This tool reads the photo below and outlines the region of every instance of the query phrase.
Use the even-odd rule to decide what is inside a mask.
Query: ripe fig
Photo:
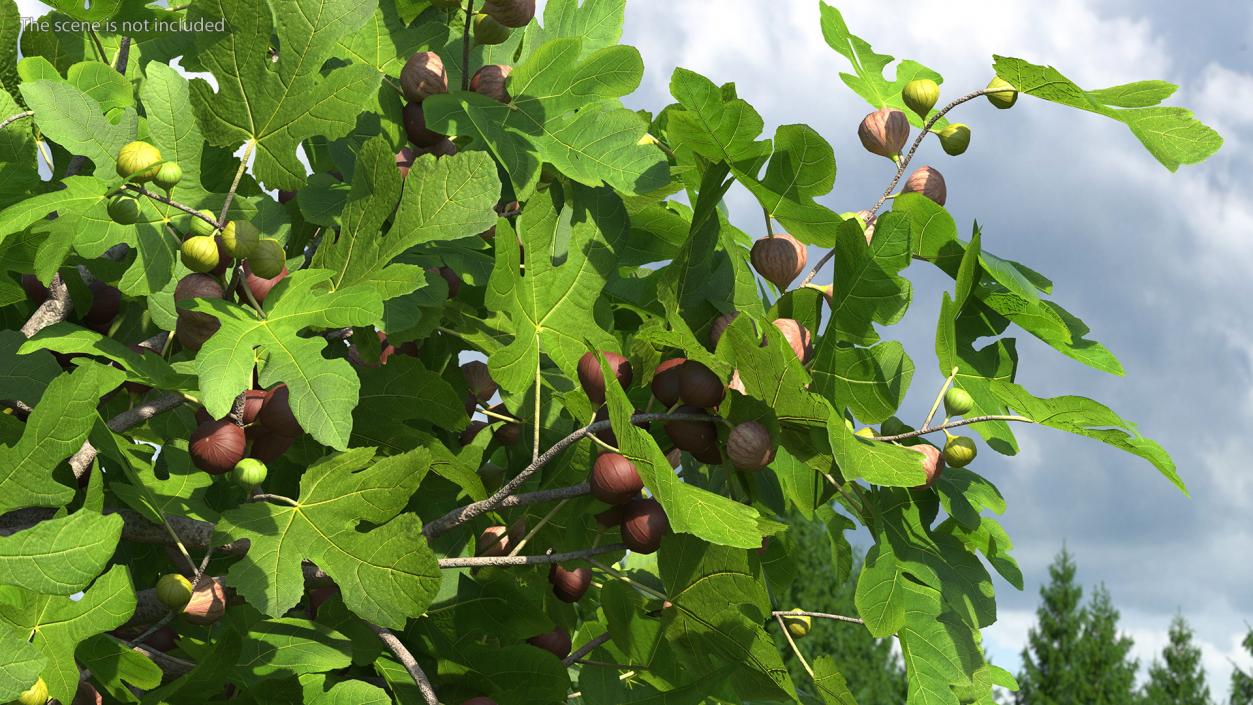
[[[768,429],[757,421],[749,421],[738,424],[730,431],[727,441],[727,454],[733,465],[740,470],[758,470],[768,465],[775,458],[775,447]]]
[[[218,326],[209,327],[190,324],[185,320],[181,318],[176,322],[175,337],[181,345],[191,351],[196,352],[217,332]],[[214,324],[218,324],[215,318]]]
[[[399,173],[403,181],[407,178],[416,159],[417,154],[413,148],[406,146],[395,154],[395,162]]]
[[[690,360],[679,369],[678,378],[681,398],[685,404],[695,407],[704,408],[716,407],[725,397],[725,386],[721,379],[707,367],[701,363],[694,360]]]
[[[508,527],[501,525],[496,525],[483,530],[476,541],[476,556],[492,557],[508,555],[513,547]]]
[[[271,432],[262,427],[255,426],[248,430],[253,432],[252,443],[249,453],[250,457],[267,464],[275,461],[287,452],[298,438]]]
[[[526,26],[535,17],[536,5],[535,0],[485,0],[482,11],[504,26],[512,28],[518,28]]]
[[[663,361],[656,367],[650,387],[652,394],[667,409],[677,403],[680,398],[680,379],[681,371],[686,359],[681,357]]]
[[[927,480],[919,489],[928,488],[932,487],[942,474],[945,464],[940,449],[925,443],[907,447],[920,453],[925,457],[923,470],[926,474]]]
[[[582,388],[594,405],[598,406],[605,403],[605,382],[601,365],[596,353],[588,352],[583,355],[578,363],[577,372]],[[631,365],[625,357],[617,353],[609,351],[601,351],[609,368],[613,372],[620,384],[624,389],[630,386],[633,376]]]
[[[200,424],[189,439],[189,453],[194,464],[197,468],[214,475],[224,474],[231,471],[244,456],[246,443],[245,431],[229,419],[207,421]]]
[[[551,653],[559,659],[565,659],[569,654],[572,647],[571,639],[567,631],[558,626],[553,631],[526,639],[528,643]]]
[[[449,157],[456,155],[458,151],[457,145],[449,138],[445,138],[440,140],[428,147],[418,149],[415,153],[418,157],[428,154],[434,155],[436,158]]]
[[[277,240],[270,238],[260,238],[255,245],[247,260],[251,272],[261,279],[271,279],[280,277],[286,266],[285,262],[286,256],[283,246]]]
[[[943,451],[943,457],[946,464],[950,466],[959,468],[964,467],[974,460],[977,454],[977,446],[971,438],[962,436],[953,436],[947,442]]]
[[[504,422],[498,425],[493,432],[493,438],[499,445],[506,446],[510,446],[515,445],[521,442],[523,429],[520,424]]]
[[[216,622],[224,615],[227,601],[227,597],[224,585],[219,578],[202,577],[195,589],[190,600],[182,611],[183,617],[190,623],[200,625],[208,625]]]
[[[511,97],[506,89],[506,82],[513,70],[511,66],[496,64],[482,66],[474,75],[470,85],[471,90],[502,103],[510,103]]]
[[[160,576],[156,586],[157,599],[168,608],[176,611],[181,610],[189,601],[193,592],[192,583],[181,574],[171,573]]]
[[[465,701],[460,705],[497,705],[496,701],[484,696],[477,696]]]
[[[258,420],[267,430],[280,435],[294,438],[302,434],[303,430],[294,415],[289,402],[289,387],[285,384],[279,384],[271,390],[258,415]]]
[[[625,520],[624,507],[620,505],[612,506],[608,509],[595,515],[596,521],[603,527],[608,528],[620,525]]]
[[[968,413],[974,409],[975,403],[973,397],[966,390],[952,385],[946,392],[944,398],[944,404],[947,416],[962,416]]]
[[[196,236],[189,238],[182,243],[180,250],[180,259],[187,268],[196,273],[208,273],[217,268],[220,262],[218,247],[212,236]]]
[[[403,125],[408,139],[415,145],[419,147],[429,147],[445,139],[445,135],[438,133],[427,128],[424,113],[420,103],[407,103],[402,112]]]
[[[1018,93],[1011,84],[999,77],[995,77],[990,82],[985,90],[994,92],[989,92],[985,96],[992,105],[999,109],[1008,109],[1014,106],[1018,97]]]
[[[607,504],[614,505],[624,504],[633,498],[645,487],[633,462],[618,453],[607,452],[599,455],[594,463],[589,479],[592,495],[597,499]]]
[[[773,236],[760,239],[753,245],[750,254],[751,263],[756,271],[781,290],[785,290],[804,269],[807,263],[807,250],[805,245],[786,233],[778,233]]]
[[[644,554],[654,553],[660,547],[663,537],[670,532],[670,525],[664,509],[654,498],[634,500],[626,505],[624,511],[624,520],[620,528],[622,542],[633,552]]]
[[[158,148],[146,142],[136,141],[127,144],[121,148],[116,163],[116,172],[121,178],[140,183],[153,180],[159,171],[162,160],[162,155]]]
[[[107,213],[114,222],[123,225],[131,225],[137,223],[141,216],[139,202],[133,194],[123,193],[115,196],[110,200],[107,206]]]
[[[20,693],[15,701],[15,705],[44,705],[48,702],[49,696],[49,692],[46,683],[41,676],[31,687]]]
[[[897,161],[900,153],[908,139],[910,131],[910,126],[907,118],[903,112],[889,108],[882,108],[865,116],[859,127],[858,135],[863,146],[870,152]]]
[[[500,44],[508,40],[511,34],[510,28],[506,27],[488,15],[477,12],[474,19],[474,36],[476,44],[487,46]]]
[[[448,292],[448,298],[453,299],[458,295],[462,286],[462,282],[454,270],[447,266],[441,266],[437,271],[438,275],[446,281]]]
[[[946,204],[947,194],[946,185],[943,177],[939,171],[929,166],[925,166],[912,173],[902,190],[905,193],[920,193],[929,199],[942,206]]]
[[[259,304],[263,304],[273,288],[288,275],[288,270],[285,264],[277,276],[266,278],[257,275],[252,269],[251,262],[247,260],[242,264],[245,275],[245,283]]]
[[[572,603],[579,601],[586,593],[591,585],[592,577],[592,570],[588,567],[581,567],[570,570],[555,564],[550,569],[549,580],[553,587],[553,591],[556,597],[563,602]]]
[[[693,451],[691,451],[691,455],[697,460],[707,465],[714,466],[722,464],[724,460],[722,452],[716,443],[706,448]]]
[[[785,626],[793,638],[801,638],[807,635],[810,631],[812,624],[811,616],[800,614],[794,615],[785,615],[782,619]],[[804,611],[799,609],[794,609],[790,611],[797,614]]]
[[[171,191],[176,187],[183,177],[183,171],[181,167],[177,162],[168,161],[161,165],[153,179],[154,184],[167,192]]]
[[[198,217],[190,217],[190,223],[189,230],[192,235],[206,237],[214,235],[217,231],[215,226]],[[217,214],[209,210],[200,210],[199,213],[204,216],[215,222],[217,221]]]
[[[924,78],[913,80],[907,83],[902,91],[902,97],[907,107],[925,120],[938,101],[940,94],[940,87],[933,79]]]
[[[49,289],[40,282],[37,276],[33,274],[25,274],[21,276],[21,285],[30,303],[37,307],[43,304],[47,299],[49,295]]]
[[[474,360],[466,363],[461,366],[462,373],[467,386],[474,397],[480,402],[488,402],[497,392],[499,387],[492,378],[487,364],[481,361]]]
[[[86,681],[80,681],[70,705],[103,705],[103,697],[96,688]]]
[[[808,329],[793,319],[776,319],[772,323],[782,334],[798,358],[804,363],[808,362],[813,352],[812,337]]]
[[[694,452],[708,449],[717,442],[717,432],[713,421],[700,421],[670,420],[665,423],[665,432],[677,448],[690,452]],[[685,405],[677,408],[675,413],[703,415],[709,416],[703,408]]]
[[[251,488],[261,485],[266,479],[268,472],[265,463],[255,458],[244,458],[237,463],[231,472],[232,480],[237,484],[246,488]]]
[[[411,102],[420,102],[431,95],[449,92],[447,75],[443,61],[435,52],[425,51],[413,54],[403,68],[400,75],[400,85],[405,98]]]
[[[83,315],[82,320],[87,326],[99,331],[102,327],[106,330],[108,326],[119,313],[121,305],[121,293],[118,289],[99,279],[93,279],[89,284],[88,288],[92,296],[92,303],[88,311]]]
[[[259,229],[249,221],[229,221],[220,236],[223,244],[232,257],[239,259],[243,259],[252,255],[261,239],[261,235]]]
[[[242,421],[245,425],[249,425],[255,422],[264,403],[270,392],[263,390],[249,389],[244,392],[245,400],[242,415]]]
[[[710,329],[709,336],[711,347],[716,348],[719,340],[731,323],[741,314],[737,311],[719,316],[713,321]]]
[[[176,646],[176,641],[179,635],[173,629],[168,626],[164,626],[151,634],[145,641],[145,644],[158,651],[167,652],[171,650]]]
[[[968,149],[971,138],[971,131],[968,125],[960,123],[953,123],[938,133],[942,148],[948,155],[955,156],[963,154]]]
[[[220,321],[210,314],[192,311],[181,307],[177,307],[178,324],[176,330],[176,335],[180,343],[192,350],[198,350],[204,342],[220,328]],[[181,279],[175,289],[174,297],[175,303],[200,298],[223,298],[224,292],[220,283],[212,276],[197,273],[188,275]]]
[[[473,443],[475,437],[488,425],[485,421],[479,420],[474,420],[460,433],[459,440],[462,446],[467,446]]]

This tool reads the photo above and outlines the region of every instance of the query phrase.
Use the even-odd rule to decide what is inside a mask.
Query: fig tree
[[[212,272],[219,264],[219,253],[217,245],[212,236],[195,236],[189,238],[182,243],[180,250],[180,258],[184,265],[193,272],[200,273]]]
[[[48,702],[49,696],[49,692],[46,684],[43,678],[39,677],[35,683],[28,689],[20,693],[14,702],[18,705],[44,705]]]
[[[947,416],[963,416],[973,410],[975,405],[973,397],[966,390],[952,385],[946,392],[944,398],[944,404]]]
[[[266,429],[283,436],[296,437],[302,434],[303,430],[293,413],[289,401],[289,387],[285,384],[279,384],[271,390],[258,415],[258,420]]]
[[[183,171],[181,167],[177,162],[171,161],[167,161],[161,165],[153,179],[153,183],[162,189],[168,192],[173,190],[183,178]]]
[[[596,353],[588,352],[581,357],[577,367],[577,374],[584,391],[595,406],[599,406],[605,403],[605,381],[600,362]],[[630,386],[633,376],[631,365],[625,357],[615,352],[609,351],[602,351],[606,363],[624,389]]]
[[[664,361],[658,365],[654,372],[653,380],[650,384],[650,389],[653,395],[666,409],[677,403],[680,398],[680,380],[681,370],[687,359],[679,357]]]
[[[212,475],[220,475],[231,471],[239,461],[243,459],[245,453],[246,439],[244,430],[229,419],[204,421],[195,430],[190,438],[188,450],[194,465],[198,468]]]
[[[948,439],[943,450],[943,457],[946,464],[950,466],[959,468],[964,467],[974,460],[977,454],[977,447],[972,438],[961,436],[955,436]]]
[[[621,454],[607,452],[599,455],[595,461],[589,479],[592,496],[608,505],[621,505],[633,499],[645,487],[634,463]]]
[[[569,633],[558,625],[553,631],[526,639],[528,643],[551,653],[559,659],[564,659],[570,654],[572,643]]]
[[[502,103],[510,103],[511,97],[506,89],[506,83],[513,69],[509,65],[491,64],[482,67],[474,74],[470,86],[471,90]]]
[[[408,101],[418,103],[431,95],[449,92],[447,75],[443,61],[434,51],[424,51],[413,54],[402,69],[400,76],[400,84],[402,92]]]
[[[591,585],[592,577],[592,570],[588,567],[580,567],[570,570],[555,564],[550,569],[549,578],[555,596],[563,602],[572,603],[579,601],[586,593]]]
[[[885,107],[867,115],[860,124],[858,131],[859,138],[864,147],[871,153],[886,157],[895,161],[899,159],[899,155],[909,137],[910,127],[907,117],[901,111]]]
[[[511,30],[488,15],[481,13],[477,13],[474,18],[474,37],[476,44],[487,46],[500,44],[508,40],[511,34]],[[472,90],[478,90],[472,87]]]
[[[492,378],[487,364],[481,361],[476,360],[467,362],[460,367],[468,389],[476,400],[480,402],[486,402],[492,399],[500,388]]]
[[[721,465],[724,460],[722,451],[715,442],[707,448],[691,451],[692,456],[697,460],[707,465],[714,466]]]
[[[116,161],[116,172],[120,177],[136,182],[143,182],[150,181],[156,177],[163,159],[160,150],[147,142],[135,141],[122,146]]]
[[[708,408],[717,406],[725,397],[725,386],[722,380],[706,366],[694,360],[690,360],[680,368],[678,377],[680,393],[680,397],[685,404],[695,407]]]
[[[927,478],[925,484],[916,489],[931,488],[942,474],[945,464],[941,450],[925,442],[920,444],[908,447],[924,456],[924,463],[923,468]]]
[[[772,323],[783,335],[788,344],[802,363],[808,362],[813,351],[811,334],[807,328],[794,319],[784,319],[775,319]]]
[[[156,586],[157,599],[168,608],[177,611],[182,610],[191,598],[193,591],[192,583],[181,574],[171,573],[160,576]]]
[[[1012,85],[998,76],[992,79],[985,90],[990,91],[985,96],[992,105],[999,109],[1008,109],[1014,106],[1018,97],[1018,93]]]
[[[485,0],[481,10],[504,26],[512,28],[518,28],[526,26],[535,17],[536,7],[536,0]]]
[[[227,599],[225,587],[219,578],[213,578],[204,576],[196,586],[189,601],[182,611],[183,617],[190,623],[200,625],[208,625],[216,622],[225,614]]]
[[[940,94],[940,87],[933,79],[924,78],[913,80],[907,83],[902,91],[902,97],[907,107],[925,120],[930,112],[938,102]]]
[[[401,114],[404,128],[409,141],[419,147],[429,147],[445,139],[446,135],[438,133],[427,128],[424,113],[420,103],[406,103]]]
[[[666,422],[664,428],[667,435],[678,448],[690,452],[706,450],[717,443],[717,431],[713,421],[694,421],[673,419]],[[709,416],[703,408],[687,405],[675,409],[676,413],[692,415],[702,415]]]
[[[261,485],[266,479],[268,471],[264,462],[255,458],[244,458],[239,461],[231,471],[232,480],[237,484],[245,488],[252,488]]]
[[[920,193],[941,206],[945,205],[947,197],[946,185],[943,177],[939,171],[928,165],[913,172],[902,189],[903,193]]]
[[[783,616],[782,620],[790,635],[795,638],[800,638],[804,637],[810,632],[812,624],[812,620],[810,616],[802,614],[790,614]],[[799,609],[792,609],[791,613],[799,613],[804,611]]]
[[[656,552],[660,546],[663,538],[671,530],[666,512],[654,498],[633,500],[624,506],[623,522],[620,526],[621,539],[628,549],[636,553],[649,554]]]
[[[228,252],[236,259],[244,259],[253,254],[261,238],[260,230],[249,221],[229,221],[221,233],[221,239]]]
[[[284,272],[286,255],[282,244],[271,238],[259,238],[250,254],[247,258],[250,271],[261,279],[272,279],[280,276]]]
[[[775,447],[768,429],[757,421],[748,421],[736,425],[729,433],[727,441],[727,454],[732,464],[740,470],[758,470],[765,467],[775,458]]]
[[[750,252],[751,263],[756,271],[781,290],[785,290],[797,276],[803,272],[807,262],[807,249],[805,245],[786,233],[777,234],[757,240]]]
[[[107,212],[111,220],[121,225],[131,225],[140,221],[141,211],[138,200],[133,194],[122,193],[112,197],[107,206]]]

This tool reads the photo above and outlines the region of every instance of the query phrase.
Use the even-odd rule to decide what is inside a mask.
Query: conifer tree
[[[1246,672],[1236,667],[1233,671],[1231,683],[1230,705],[1253,705],[1253,671]],[[1244,647],[1249,654],[1253,657],[1253,629],[1250,630],[1243,643]]]
[[[1136,701],[1135,685],[1138,663],[1130,654],[1134,644],[1130,638],[1118,633],[1119,612],[1114,606],[1109,592],[1104,585],[1098,585],[1082,613],[1082,627],[1078,647],[1076,703],[1087,705],[1130,705]]]
[[[1020,689],[1015,696],[1016,705],[1077,705],[1079,669],[1079,639],[1083,630],[1082,589],[1075,581],[1076,566],[1069,552],[1064,547],[1049,568],[1050,582],[1040,590],[1042,602],[1037,611],[1037,625],[1028,632],[1028,643],[1022,654],[1022,669],[1018,677]]]
[[[1193,643],[1193,631],[1182,615],[1177,615],[1172,622],[1169,632],[1169,642],[1162,652],[1160,661],[1155,659],[1148,669],[1148,680],[1144,688],[1142,703],[1146,705],[1209,705],[1211,701],[1205,673],[1201,663],[1201,649]]]

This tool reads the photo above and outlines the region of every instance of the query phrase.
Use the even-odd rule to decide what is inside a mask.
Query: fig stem
[[[893,442],[922,436],[927,434],[977,423],[993,421],[1036,423],[1036,421],[1026,417],[1014,415],[987,415],[976,417],[966,418],[956,421],[946,423],[934,428],[927,428],[891,436],[876,436],[869,440],[885,442]]]
[[[524,423],[522,420],[511,416],[492,411],[489,409],[480,407],[478,411],[488,417],[502,421],[520,424]]]
[[[958,370],[955,366],[945,381],[940,389],[938,394],[921,428],[925,429],[929,428],[942,402],[945,395],[955,380]]]
[[[256,146],[256,141],[250,138],[246,143],[244,152],[241,158],[240,166],[237,171],[231,186],[228,191],[218,218],[219,222],[224,224],[238,189],[253,153]],[[223,226],[218,226],[219,230]]]
[[[517,543],[507,555],[510,556],[517,556],[520,552],[539,531],[550,522],[553,517],[569,500],[568,498],[560,501]]]
[[[780,627],[782,632],[793,652],[811,679],[814,679],[814,672],[795,642],[788,629],[781,614],[774,612],[774,616]]]
[[[409,674],[413,678],[427,705],[439,705],[438,699],[428,678],[416,660],[400,640],[387,628],[367,622],[370,628],[397,658]]]
[[[667,601],[669,598],[665,595],[648,586],[638,582],[613,568],[595,560],[589,559],[588,563],[609,575],[635,588],[640,592],[656,599]]]
[[[926,122],[906,154],[899,162],[895,175],[876,204],[869,210],[865,221],[871,222],[887,200],[891,197],[924,139],[931,133],[931,128],[947,113],[962,104],[992,92],[1008,92],[1007,88],[990,91],[983,88],[958,98],[946,105],[941,109]],[[833,248],[825,253],[802,282],[801,286],[809,284],[817,275],[820,270],[836,254]]]
[[[773,611],[773,616],[779,617],[791,615],[792,616],[807,616],[815,618],[820,618],[857,624],[864,624],[864,621],[860,618],[828,613],[801,611]]]
[[[582,659],[593,651],[609,641],[612,636],[607,632],[594,638],[566,657],[563,661],[563,665],[569,666]]]
[[[775,234],[773,227],[772,217],[770,211],[763,206],[762,210],[765,220],[767,238],[773,238]]]
[[[265,320],[267,316],[261,305],[258,302],[250,286],[243,279],[239,285],[243,291],[247,300],[256,311],[261,319]],[[235,281],[240,281],[243,266],[236,268]]]
[[[4,119],[3,121],[0,121],[0,131],[6,128],[11,124],[20,120],[34,116],[34,111],[26,111]]]
[[[211,225],[217,230],[221,230],[222,226],[212,218],[205,215],[187,205],[174,200],[151,191],[137,184],[131,183],[126,183],[124,187],[148,198],[165,204],[171,206],[192,216],[200,219]]]
[[[624,544],[618,543],[606,546],[559,553],[520,556],[472,557],[463,557],[439,559],[438,564],[440,569],[450,569],[473,568],[487,566],[504,567],[542,565],[584,559],[594,556],[610,553],[621,553],[627,550]]]
[[[541,432],[541,402],[542,382],[540,361],[537,358],[537,363],[535,375],[535,381],[534,418],[532,463],[537,461],[540,454]]]
[[[288,505],[294,507],[299,507],[299,503],[292,499],[281,495],[260,493],[251,496],[249,501],[256,502],[274,502]]]
[[[471,34],[473,23],[474,9],[474,0],[467,0],[465,10],[466,18],[463,33],[463,58],[461,87],[463,91],[468,91],[472,73],[470,65],[471,57]]]

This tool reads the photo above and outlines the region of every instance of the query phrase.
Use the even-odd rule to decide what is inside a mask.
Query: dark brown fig
[[[308,594],[308,611],[311,618],[316,618],[318,611],[323,604],[330,599],[340,593],[338,585],[327,585],[310,590]]]
[[[42,305],[47,299],[50,294],[50,290],[40,282],[37,276],[33,274],[23,274],[21,277],[21,285],[29,302],[36,306]]]
[[[407,103],[403,109],[402,114],[403,126],[409,141],[418,147],[427,148],[448,137],[432,130],[427,127],[423,110],[420,103]]]
[[[682,450],[676,447],[667,451],[666,456],[667,461],[673,469],[677,469],[680,467],[682,459]]]
[[[218,475],[230,472],[245,455],[246,439],[244,430],[228,419],[217,421],[209,421],[199,425],[190,438],[188,451],[195,466],[209,474]]]
[[[256,421],[261,409],[270,393],[266,390],[249,389],[244,392],[245,399],[242,420],[245,425],[253,424]]]
[[[270,463],[284,455],[296,441],[296,437],[287,436],[270,431],[264,428],[258,428],[259,433],[254,434],[249,456],[265,463]]]
[[[470,445],[474,440],[478,433],[488,426],[487,422],[480,420],[472,420],[469,424],[460,434],[459,439],[461,445],[466,446]]]
[[[568,570],[561,566],[554,564],[549,573],[549,580],[553,587],[553,591],[556,597],[563,602],[572,603],[579,601],[586,593],[591,585],[592,577],[592,570],[588,567],[580,567],[572,570]]]
[[[268,396],[265,400],[258,415],[258,420],[266,429],[275,434],[292,438],[300,436],[303,431],[292,411],[290,404],[290,393],[287,384],[279,384],[270,391]]]
[[[223,287],[214,277],[207,274],[192,273],[182,278],[176,286],[173,297],[176,303],[202,298],[209,299],[221,299],[225,295]],[[178,306],[177,311],[178,318],[200,326],[214,326],[219,325],[219,320],[210,314],[195,312]]]
[[[498,705],[496,701],[484,696],[477,696],[462,702],[461,705]]]
[[[945,464],[942,451],[937,447],[924,443],[918,445],[909,446],[910,449],[922,454],[925,458],[923,468],[927,478],[926,483],[914,489],[930,489],[941,476],[945,468]]]
[[[807,263],[807,249],[805,245],[786,233],[780,233],[757,240],[751,250],[750,257],[754,270],[781,290],[785,290],[804,270]]]
[[[572,647],[571,637],[566,630],[558,626],[553,631],[526,639],[528,643],[551,653],[559,659],[565,659],[569,654]]]
[[[722,464],[724,460],[722,452],[716,443],[707,448],[690,452],[692,456],[697,460],[708,465],[718,465]]]
[[[465,382],[473,397],[480,402],[486,402],[493,398],[499,388],[491,376],[487,364],[481,361],[474,360],[461,365],[461,369]]]
[[[596,438],[606,445],[613,447],[618,447],[618,440],[614,430],[611,427],[598,431],[594,434]],[[594,418],[594,422],[610,421],[608,407],[602,407],[597,412]]]
[[[403,95],[410,103],[419,103],[431,95],[448,92],[447,74],[443,61],[435,52],[426,51],[413,54],[402,69],[400,76],[400,84]]]
[[[297,195],[296,191],[279,190],[277,194],[277,200],[281,205],[285,205],[296,199]]]
[[[496,64],[482,66],[474,75],[469,88],[473,91],[503,103],[510,103],[511,97],[506,89],[506,82],[513,70],[511,66]]]
[[[263,304],[271,290],[281,281],[288,276],[289,272],[285,264],[283,266],[279,274],[271,278],[263,278],[253,273],[248,262],[246,260],[243,265],[245,276],[245,282],[258,304]]]
[[[508,527],[501,525],[485,528],[480,534],[476,542],[475,555],[487,557],[505,556],[512,550],[513,544]]]
[[[212,328],[197,326],[193,324],[189,324],[184,320],[180,319],[176,322],[175,337],[184,348],[194,352],[198,351],[217,331],[216,327]]]
[[[665,407],[669,408],[678,402],[680,398],[680,386],[681,368],[687,360],[681,357],[663,361],[656,367],[650,388],[654,397]]]
[[[512,423],[501,423],[493,432],[493,439],[499,444],[503,446],[510,446],[518,444],[522,439],[523,430],[520,424]]]
[[[727,441],[727,454],[733,465],[740,470],[758,470],[769,464],[775,458],[775,448],[768,429],[758,422],[748,421],[737,425],[730,431]]]
[[[512,28],[518,28],[526,26],[535,17],[536,7],[536,0],[485,0],[482,11],[504,26]]]
[[[679,371],[680,398],[688,405],[703,408],[710,408],[718,405],[725,396],[725,387],[721,379],[707,367],[701,363],[690,359]]]
[[[594,405],[598,406],[605,403],[605,381],[601,365],[596,353],[588,352],[581,357],[576,371],[583,389]],[[627,358],[617,353],[609,351],[601,351],[609,368],[614,374],[623,388],[629,387],[633,378],[632,368]]]
[[[453,269],[447,266],[442,266],[437,270],[437,274],[446,282],[448,290],[448,298],[452,299],[457,297],[462,287],[462,281]]]
[[[709,338],[711,347],[716,348],[719,340],[726,330],[736,318],[740,315],[738,311],[718,316],[712,323],[709,333]]]
[[[619,453],[602,453],[595,461],[589,479],[591,494],[597,499],[607,504],[616,505],[624,504],[636,496],[645,487],[634,463]]]
[[[402,179],[407,179],[412,166],[416,158],[416,153],[412,147],[404,147],[395,154],[395,163],[398,171]]]
[[[415,153],[418,157],[429,154],[438,158],[455,156],[459,151],[455,143],[450,139],[446,138],[436,142],[430,146],[417,149]]]
[[[160,652],[167,652],[175,648],[178,634],[175,630],[168,626],[163,626],[151,634],[145,639],[144,644]]]
[[[623,506],[613,506],[606,510],[595,515],[596,522],[603,527],[608,528],[620,525],[625,518],[624,510]]]
[[[671,420],[666,422],[665,427],[666,433],[676,447],[689,452],[704,451],[717,443],[717,429],[712,421]],[[677,414],[702,415],[711,418],[703,408],[686,405],[674,410]]]
[[[664,509],[654,498],[633,500],[624,507],[624,520],[620,528],[622,542],[633,552],[648,554],[654,553],[660,547],[663,537],[670,532],[670,525]]]
[[[227,597],[225,587],[219,578],[202,577],[195,589],[190,600],[182,611],[183,617],[189,622],[199,625],[207,625],[215,623],[224,615],[227,604]]]
[[[93,279],[88,287],[92,297],[92,303],[89,309],[83,316],[82,321],[88,327],[99,332],[107,331],[109,326],[120,311],[121,303],[121,293],[118,289],[99,279]]]
[[[812,336],[808,329],[794,319],[774,319],[773,324],[783,335],[789,345],[798,358],[804,363],[808,362],[813,353]]]

